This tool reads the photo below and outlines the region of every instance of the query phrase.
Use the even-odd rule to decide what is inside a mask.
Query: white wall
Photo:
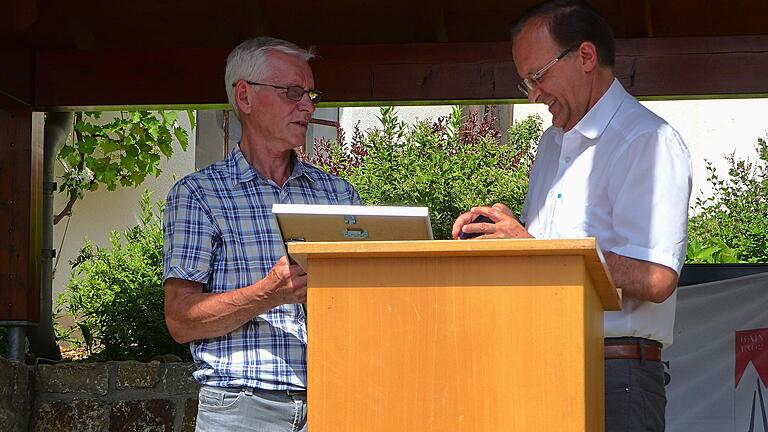
[[[360,131],[363,131],[374,128],[381,128],[381,124],[378,118],[380,116],[379,107],[357,107],[355,108],[342,108],[339,117],[340,126],[344,131],[347,140],[351,139],[354,128],[359,124]],[[409,124],[413,124],[420,120],[427,120],[432,121],[439,117],[449,115],[451,111],[451,106],[411,106],[409,107],[397,107],[396,110],[399,119]]]
[[[758,137],[765,137],[768,132],[768,99],[711,99],[705,100],[654,101],[643,101],[642,104],[664,119],[680,133],[689,148],[692,157],[694,182],[691,204],[698,197],[710,196],[712,190],[707,180],[708,174],[705,168],[705,159],[713,162],[721,178],[727,175],[728,164],[724,156],[735,151],[737,157],[757,158],[754,149]],[[539,114],[545,121],[545,128],[551,124],[551,116],[544,105],[540,104],[515,105],[515,116],[519,119],[535,113]]]

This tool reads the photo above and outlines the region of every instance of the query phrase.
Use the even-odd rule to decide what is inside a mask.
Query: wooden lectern
[[[607,273],[594,238],[566,240],[494,240],[301,243],[289,243],[289,254],[307,270],[309,276],[308,311],[308,421],[311,432],[510,431],[604,431],[603,310],[620,310],[620,299]]]

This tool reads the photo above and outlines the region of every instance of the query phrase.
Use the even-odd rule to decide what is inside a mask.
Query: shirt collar
[[[226,161],[232,181],[236,184],[248,182],[258,178],[266,182],[268,180],[255,169],[249,163],[245,158],[238,144],[231,152]],[[291,156],[293,168],[288,180],[294,179],[303,175],[311,181],[315,181],[314,173],[308,170],[304,162],[300,160],[295,151],[291,151]]]
[[[574,127],[575,130],[588,139],[596,139],[602,134],[628,94],[617,79],[615,77],[613,82],[607,91],[601,97],[598,101]]]

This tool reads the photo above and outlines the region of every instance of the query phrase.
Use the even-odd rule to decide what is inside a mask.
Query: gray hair
[[[235,114],[239,119],[239,112],[235,102],[235,91],[233,84],[242,79],[258,81],[265,76],[268,68],[267,55],[268,51],[272,50],[295,56],[306,62],[315,57],[312,50],[305,50],[290,42],[270,37],[260,37],[244,41],[234,48],[227,57],[225,75],[225,87],[229,103]]]

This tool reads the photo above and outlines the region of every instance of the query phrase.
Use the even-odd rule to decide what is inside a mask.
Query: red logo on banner
[[[735,386],[738,387],[739,382],[745,372],[747,365],[752,362],[764,386],[768,386],[768,328],[750,330],[736,331],[735,336],[736,361],[735,364]]]

